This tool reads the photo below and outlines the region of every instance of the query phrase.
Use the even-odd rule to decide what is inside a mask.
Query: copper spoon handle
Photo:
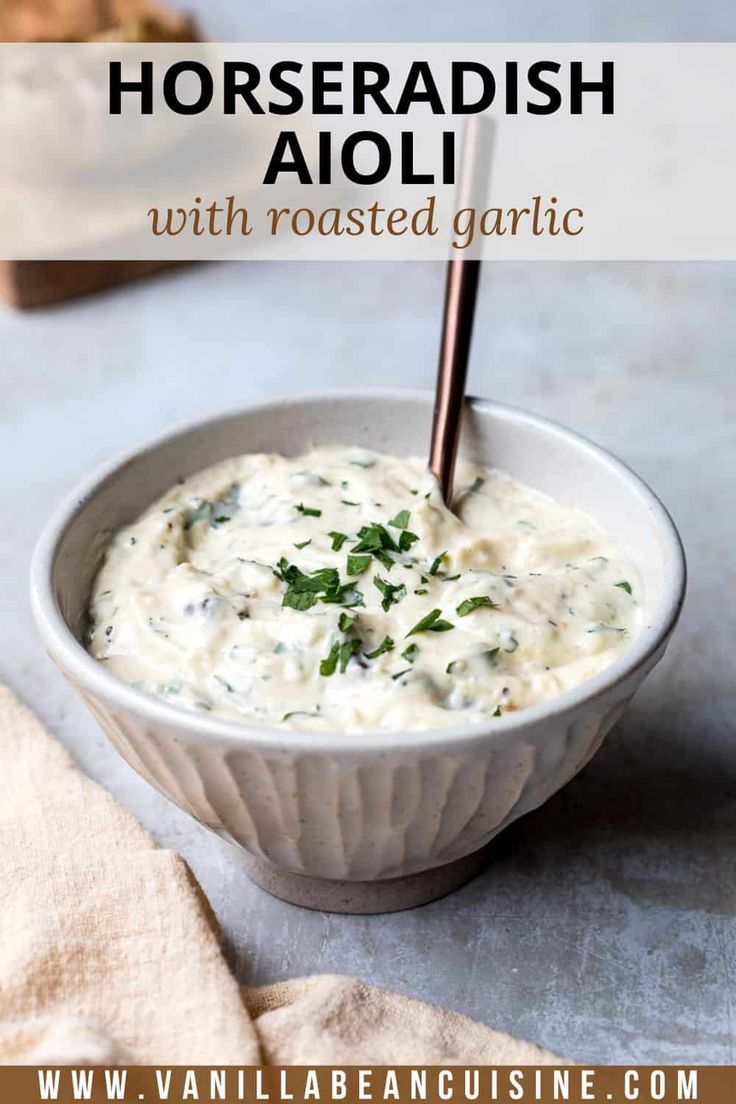
[[[429,464],[430,470],[438,480],[443,499],[448,506],[451,501],[455,464],[458,448],[474,316],[481,261],[468,259],[453,259],[448,262],[443,326],[437,380]]]
[[[451,505],[454,470],[458,447],[481,262],[469,257],[453,257],[448,263],[442,333],[438,369],[429,463],[430,470],[437,478],[445,504]],[[482,208],[487,190],[493,134],[493,125],[487,117],[475,116],[468,123],[465,133],[462,169],[457,195],[457,208],[471,207]]]

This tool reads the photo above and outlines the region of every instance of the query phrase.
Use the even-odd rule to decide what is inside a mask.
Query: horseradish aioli
[[[639,628],[643,590],[635,568],[586,514],[560,505],[498,471],[459,462],[455,514],[447,509],[423,462],[346,447],[318,448],[296,458],[259,454],[231,458],[177,484],[132,524],[115,535],[93,589],[88,637],[89,652],[119,678],[172,704],[265,726],[336,731],[417,730],[469,721],[482,722],[550,698],[585,681],[612,662]]]

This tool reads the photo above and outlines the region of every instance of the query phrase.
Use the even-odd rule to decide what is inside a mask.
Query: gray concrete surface
[[[502,265],[485,273],[472,369],[471,388],[564,421],[620,454],[660,492],[681,528],[690,560],[691,584],[683,621],[668,655],[591,765],[566,790],[501,836],[487,872],[452,897],[412,912],[384,917],[344,917],[305,912],[273,900],[247,882],[235,852],[170,806],[122,763],[44,655],[33,632],[26,594],[27,561],[38,530],[57,499],[95,463],[171,422],[256,397],[312,386],[385,385],[428,386],[434,371],[443,275],[440,266],[263,264],[197,268],[92,300],[24,317],[0,310],[0,676],[28,700],[88,771],[144,822],[162,845],[179,849],[191,863],[221,920],[232,965],[244,981],[257,983],[315,971],[347,972],[449,1006],[579,1060],[609,1062],[734,1062],[736,988],[736,744],[734,737],[735,436],[736,265]],[[196,4],[213,36],[235,39],[729,39],[736,29],[733,5],[676,0],[514,5],[475,0],[449,5],[385,2],[295,4],[283,0],[247,9],[235,0]]]

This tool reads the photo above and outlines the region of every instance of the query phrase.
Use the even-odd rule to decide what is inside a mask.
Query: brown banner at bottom
[[[216,1067],[150,1066],[71,1067],[67,1066],[0,1066],[0,1100],[9,1104],[76,1104],[81,1101],[97,1104],[120,1101],[130,1104],[184,1104],[189,1101],[208,1104],[309,1104],[316,1101],[340,1104],[467,1104],[531,1104],[585,1104],[630,1104],[676,1104],[695,1100],[701,1104],[730,1104],[736,1100],[736,1066],[545,1066],[541,1067],[477,1066],[365,1066]]]

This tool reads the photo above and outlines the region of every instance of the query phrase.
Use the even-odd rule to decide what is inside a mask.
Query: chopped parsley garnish
[[[341,584],[337,568],[321,568],[308,575],[301,571],[296,565],[290,564],[282,557],[274,571],[277,577],[288,585],[282,600],[283,606],[303,611],[313,607],[318,601],[353,606],[363,604],[363,595],[350,584]]]
[[[327,657],[320,662],[320,676],[329,677],[335,673],[339,665],[340,673],[345,673],[348,664],[352,656],[356,654],[360,647],[360,640],[352,639],[342,643],[335,641],[332,645]]]
[[[414,543],[419,540],[418,535],[406,529],[403,529],[400,535],[398,544],[400,552],[405,552],[409,550]]]
[[[341,503],[347,506],[357,507],[361,506],[359,502],[343,499],[341,499]]]
[[[445,632],[454,629],[454,625],[447,621],[441,619],[441,610],[436,608],[423,618],[407,633],[407,637],[420,632]]]
[[[361,528],[358,533],[359,543],[353,548],[353,552],[372,552],[376,550],[385,549],[392,551],[398,551],[396,543],[382,524],[378,523],[372,523]]]
[[[457,659],[449,662],[446,668],[446,674],[453,674],[457,670],[463,670],[465,666],[465,661],[461,659]]]
[[[388,525],[398,529],[405,530],[408,528],[410,517],[410,511],[403,509],[398,512],[395,517],[388,522]]]
[[[408,668],[392,675],[392,680],[396,681],[401,678],[405,675],[411,673],[412,668]]]
[[[492,715],[494,717],[500,717],[503,715],[499,705],[498,707],[497,705],[496,709]]]
[[[401,653],[402,657],[406,659],[409,663],[414,663],[416,657],[419,652],[419,647],[416,643],[412,643]]]
[[[339,586],[339,574],[336,568],[325,568],[319,569],[306,576],[295,564],[289,564],[283,556],[278,563],[275,574],[290,586],[298,590],[319,593]]]
[[[615,584],[614,585],[619,588],[625,590],[630,596],[632,593],[632,589],[631,584],[627,581],[622,581]]]
[[[371,660],[377,658],[381,655],[392,650],[396,646],[392,638],[388,636],[386,636],[378,647],[371,652],[364,653],[366,658]]]
[[[341,632],[347,633],[354,625],[358,617],[352,617],[343,611],[340,615],[338,624]]]
[[[446,552],[442,552],[434,559],[428,573],[433,576],[437,575],[442,564],[446,558],[447,554]]]
[[[306,590],[302,591],[289,587],[283,597],[282,602],[282,606],[301,611],[305,611],[313,607],[318,602],[318,596],[315,592]]]
[[[352,547],[352,554],[367,553],[372,555],[379,560],[386,569],[390,570],[393,565],[394,561],[388,552],[399,552],[399,547],[383,525],[379,523],[372,523],[362,527],[358,532],[358,542]]]
[[[466,599],[457,606],[456,611],[457,615],[461,617],[465,617],[476,609],[482,607],[486,607],[492,609],[498,609],[497,604],[493,602],[490,596],[484,595]]]
[[[282,723],[287,721],[296,716],[316,717],[320,716],[318,712],[311,712],[304,710],[296,710],[285,713],[281,719]]]
[[[340,646],[339,653],[339,659],[340,673],[345,673],[349,661],[358,651],[361,645],[359,640],[352,639],[345,642]]]
[[[509,634],[506,646],[504,646],[504,650],[508,653],[512,653],[517,649],[519,645],[518,641],[513,634]]]
[[[300,550],[312,543],[311,538],[305,541],[301,542],[295,542],[294,547],[299,550]]]
[[[340,551],[343,545],[348,538],[347,534],[341,533],[336,531],[332,531],[327,534],[332,540],[331,547],[333,551]]]
[[[442,582],[450,582],[458,580],[462,576],[458,573],[451,576],[442,576]]]
[[[348,575],[354,576],[362,573],[369,567],[371,560],[371,554],[361,555],[349,554],[347,557],[347,566],[346,570]]]
[[[500,647],[495,647],[495,648],[488,650],[483,653],[484,658],[486,658],[489,663],[494,664],[500,651]]]
[[[320,517],[323,512],[319,509],[305,506],[305,505],[301,503],[295,506],[295,509],[305,517]]]
[[[328,656],[320,662],[319,672],[321,676],[328,677],[335,673],[340,655],[341,646],[339,641],[335,641],[332,645]]]
[[[417,595],[421,595],[419,596],[425,595],[429,592],[427,588],[418,588],[414,590],[414,594]]]
[[[388,611],[392,604],[396,604],[404,598],[406,594],[406,588],[403,584],[393,585],[382,579],[376,575],[373,580],[374,584],[383,595],[383,599],[381,604],[384,611]]]

